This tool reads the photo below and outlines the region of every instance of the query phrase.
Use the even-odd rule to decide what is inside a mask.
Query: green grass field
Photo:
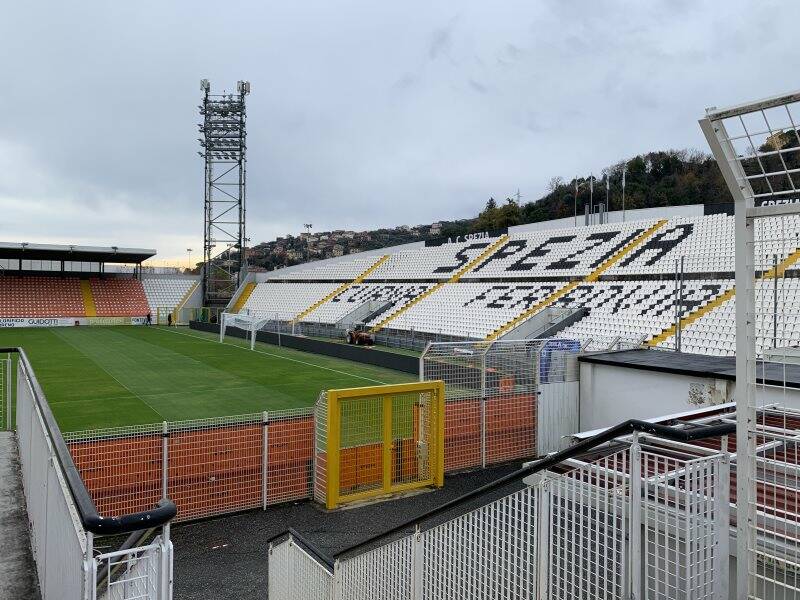
[[[0,346],[20,346],[25,349],[61,428],[66,431],[240,414],[313,405],[321,390],[414,381],[413,375],[367,365],[258,343],[252,353],[243,340],[228,338],[220,345],[215,335],[192,330],[154,327],[75,327],[43,329],[0,329]]]

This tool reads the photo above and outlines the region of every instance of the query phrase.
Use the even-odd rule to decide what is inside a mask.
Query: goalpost
[[[232,327],[246,331],[245,339],[249,339],[250,343],[250,350],[254,349],[257,333],[262,327],[268,323],[271,319],[248,314],[228,313],[222,312],[220,320],[220,335],[219,340],[221,344],[224,340],[227,328]]]

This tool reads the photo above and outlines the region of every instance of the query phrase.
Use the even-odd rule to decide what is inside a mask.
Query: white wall
[[[355,253],[301,264],[265,272],[253,273],[255,282],[262,282],[268,280],[280,279],[289,273],[297,271],[302,271],[315,268],[319,266],[344,262],[375,256],[381,256],[388,254],[417,249],[424,246],[424,242],[420,241],[406,244]]]
[[[735,382],[709,377],[694,377],[639,369],[580,362],[580,431],[587,431],[616,425],[628,419],[652,419],[734,401]],[[800,408],[800,390],[790,388],[764,387],[758,389],[757,400],[758,404],[775,403]]]
[[[625,222],[638,221],[638,220],[671,218],[704,215],[704,205],[691,205],[650,208],[629,210],[625,211]],[[509,233],[516,233],[556,229],[570,228],[575,226],[574,216],[560,219],[509,227]],[[607,223],[613,223],[623,222],[623,211],[613,211],[607,214]],[[580,213],[577,218],[577,227],[585,226],[585,216]],[[594,218],[599,218],[596,214]]]

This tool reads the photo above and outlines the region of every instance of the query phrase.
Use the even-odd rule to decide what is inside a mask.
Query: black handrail
[[[76,507],[82,524],[85,530],[98,535],[116,535],[160,526],[169,522],[177,514],[177,508],[171,500],[165,498],[159,501],[155,509],[113,517],[104,517],[100,515],[81,477],[50,408],[45,395],[37,379],[23,348],[13,347],[0,349],[0,353],[17,353],[32,388],[34,399],[38,407],[52,443],[53,448]]]
[[[564,450],[545,457],[460,496],[424,513],[338,552],[332,556],[324,556],[325,564],[331,564],[341,557],[353,553],[382,539],[419,525],[423,522],[525,476],[551,468],[562,462],[585,453],[617,438],[637,432],[649,434],[674,441],[687,442],[712,437],[734,434],[736,430],[736,424],[704,425],[688,428],[680,428],[633,419],[631,419],[579,442]],[[310,543],[294,530],[290,529],[270,538],[269,542],[290,536],[306,545]]]

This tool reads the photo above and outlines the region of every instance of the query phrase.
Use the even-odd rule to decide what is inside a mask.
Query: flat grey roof
[[[0,242],[0,258],[9,259],[54,260],[119,263],[140,263],[156,254],[156,250],[150,249],[111,247],[103,247],[72,245],[64,245]]]
[[[708,377],[736,381],[735,357],[724,357],[651,349],[634,349],[632,350],[586,354],[578,358],[581,362],[691,376]],[[759,383],[800,388],[800,365],[758,361],[756,377]]]

